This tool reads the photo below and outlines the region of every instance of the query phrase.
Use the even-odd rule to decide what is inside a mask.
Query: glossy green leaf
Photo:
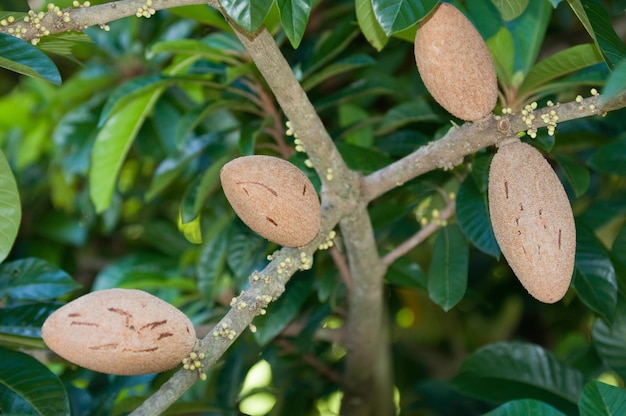
[[[206,241],[201,248],[198,262],[196,267],[197,275],[197,283],[199,291],[204,303],[208,306],[213,305],[215,301],[215,288],[218,284],[225,269],[228,246],[228,236],[225,231],[227,226],[231,223],[231,217],[227,215],[223,215],[215,223],[211,225],[207,233]]]
[[[586,384],[581,395],[579,405],[581,416],[617,416],[626,414],[626,391],[622,388],[609,385],[596,380],[593,380]]]
[[[174,264],[171,260],[162,256],[154,254],[149,254],[138,252],[134,252],[118,259],[111,263],[97,274],[91,289],[93,291],[108,289],[122,286],[124,282],[138,280],[155,277],[160,277],[172,273]],[[161,239],[165,238],[162,234]],[[179,234],[177,229],[175,233]]]
[[[425,290],[427,286],[427,279],[419,264],[418,264],[403,257],[396,260],[390,267],[385,277],[390,284],[402,287],[406,287],[418,290]]]
[[[39,415],[43,416],[54,415],[70,415],[70,408],[69,401],[62,383],[48,368],[29,355],[16,351],[0,347],[0,391],[0,408],[3,414],[12,415]]]
[[[529,0],[493,0],[493,2],[499,10],[502,17],[505,21],[509,21],[514,19],[523,13],[527,6],[528,6]]]
[[[603,319],[596,319],[592,328],[591,337],[593,345],[605,365],[623,379],[626,379],[626,350],[624,346],[626,342],[626,302],[620,297],[617,303],[616,309],[615,318],[610,327]]]
[[[16,182],[9,164],[3,152],[0,150],[0,262],[6,259],[13,246],[19,230],[22,215],[20,198]]]
[[[314,280],[310,275],[300,274],[290,280],[286,287],[285,291],[277,301],[273,302],[268,306],[266,315],[257,316],[253,322],[257,329],[254,334],[254,338],[260,346],[265,346],[275,337],[293,320],[308,297],[312,292]]]
[[[437,122],[442,120],[441,116],[434,111],[429,103],[422,97],[400,104],[392,108],[385,114],[381,123],[376,132],[377,135],[387,134],[399,128],[411,123],[420,122]]]
[[[367,40],[377,51],[381,51],[388,42],[389,38],[376,19],[371,0],[355,0],[355,7],[357,19],[361,31]]]
[[[239,25],[249,32],[253,32],[260,27],[272,6],[273,0],[222,0],[220,3],[226,13]]]
[[[0,308],[0,333],[10,335],[22,337],[37,338],[41,338],[41,327],[48,316],[57,309],[61,305],[58,303],[30,303],[19,305]]]
[[[459,190],[456,201],[456,215],[459,226],[465,235],[472,244],[485,253],[499,259],[501,253],[493,232],[489,215],[487,193],[479,190],[473,177],[469,177],[464,180]]]
[[[156,101],[161,94],[163,90],[159,88],[140,95],[127,102],[125,106],[114,112],[108,119],[97,136],[91,156],[91,167],[89,172],[90,198],[99,214],[109,207],[114,191],[118,176],[125,158],[144,121],[152,109]]]
[[[372,57],[362,54],[354,54],[340,59],[325,67],[319,71],[311,74],[302,83],[303,88],[307,91],[311,89],[325,81],[343,73],[350,72],[363,67],[375,65],[376,61]]]
[[[528,73],[519,89],[518,95],[533,94],[538,88],[555,79],[601,62],[602,58],[593,44],[589,43],[574,46],[564,49],[537,63]]]
[[[449,225],[438,231],[428,272],[427,287],[430,299],[447,311],[453,308],[463,297],[467,288],[467,284],[469,261],[469,249],[468,242],[458,226],[454,225]]]
[[[531,415],[538,416],[566,416],[565,414],[547,403],[532,399],[521,399],[510,401],[485,414],[484,416],[527,416]]]
[[[617,299],[617,283],[615,271],[608,252],[592,231],[581,223],[576,223],[576,254],[574,276],[572,284],[584,304],[608,322],[613,321]]]
[[[488,188],[488,183],[489,171],[491,163],[494,153],[488,152],[483,153],[477,153],[474,158],[471,165],[471,175],[476,185],[478,190],[482,193],[487,192]]]
[[[168,11],[177,16],[195,20],[206,25],[208,25],[223,31],[230,31],[232,30],[221,14],[217,10],[210,7],[206,4],[194,5],[168,8]]]
[[[131,79],[114,90],[109,96],[101,112],[97,127],[102,127],[112,114],[118,112],[136,97],[147,94],[148,92],[153,91],[158,87],[165,86],[174,81],[170,78],[159,75],[148,75]]]
[[[277,0],[278,7],[280,14],[280,18],[282,26],[293,48],[297,48],[300,44],[307,25],[313,4],[313,0]]]
[[[492,57],[498,80],[506,86],[511,87],[516,86],[514,82],[515,58],[515,48],[512,33],[504,26],[499,29],[497,33],[488,39],[486,43]]]
[[[353,22],[344,21],[332,28],[332,30],[321,35],[315,45],[313,57],[311,58],[310,63],[304,70],[303,79],[305,79],[320,71],[325,66],[346,50],[350,44],[360,33],[359,29],[355,29]]]
[[[609,102],[614,98],[622,93],[626,92],[626,59],[624,59],[615,66],[614,70],[608,78],[600,96],[601,100],[601,106]]]
[[[515,57],[515,64],[513,74],[519,71],[523,74],[527,74],[534,65],[542,45],[546,30],[552,13],[552,9],[549,3],[545,1],[530,1],[524,12],[517,18],[508,23],[507,27],[511,32],[513,36]]]
[[[585,193],[589,187],[590,181],[590,174],[587,168],[585,167],[572,157],[564,154],[557,154],[555,156],[567,180],[572,187],[576,196],[579,197]]]
[[[218,100],[208,104],[200,105],[183,115],[178,124],[175,137],[175,142],[179,147],[183,147],[184,142],[199,125],[210,126],[209,132],[214,133],[226,131],[238,128],[238,123],[231,112],[239,110],[255,113],[257,112],[256,107],[251,103],[246,102],[242,100]]]
[[[206,40],[180,39],[163,41],[156,43],[150,48],[150,53],[170,53],[176,55],[191,55],[217,63],[224,63],[232,65],[240,64],[239,60],[234,57],[231,51],[214,47],[208,45]]]
[[[372,0],[373,9],[376,19],[385,33],[389,36],[394,33],[399,32],[413,25],[424,18],[436,5],[439,1],[435,0]]]
[[[626,267],[626,224],[624,224],[619,231],[613,242],[611,250],[611,254],[616,262]]]
[[[266,258],[266,249],[268,245],[268,241],[264,239],[243,225],[229,227],[227,262],[229,267],[240,284],[244,284],[251,273],[255,270],[261,270],[267,261]]]
[[[461,391],[479,398],[500,403],[517,399],[534,399],[542,401],[558,409],[566,414],[577,414],[577,402],[584,383],[583,373],[569,367],[560,361],[550,352],[536,345],[518,342],[508,343],[495,343],[481,348],[466,358],[453,382]]]
[[[598,0],[568,0],[568,3],[596,44],[609,68],[613,70],[618,63],[626,57],[626,46],[615,32],[610,18],[604,5]]]
[[[211,139],[207,137],[191,140],[179,151],[163,160],[155,170],[153,176],[149,189],[146,193],[145,198],[148,201],[152,200],[161,193],[177,179],[178,179],[187,166],[205,150],[209,144]]]
[[[0,33],[0,67],[25,75],[44,80],[56,85],[60,85],[62,81],[59,71],[52,60],[37,48],[30,43],[5,33]]]
[[[342,139],[351,144],[363,147],[370,147],[374,140],[372,126],[366,122],[372,118],[370,113],[366,111],[360,106],[349,103],[339,105],[338,111],[338,117],[341,128],[347,128],[350,130],[341,135]]]
[[[72,59],[73,57],[73,50],[80,45],[88,45],[89,47],[93,47],[93,41],[87,34],[80,32],[62,32],[51,35],[42,37],[37,45],[40,50],[50,54],[54,54],[66,57]]]
[[[199,213],[211,195],[220,185],[219,178],[220,170],[228,161],[232,159],[232,154],[229,153],[215,160],[203,174],[199,184],[194,205],[194,212]]]
[[[387,156],[373,148],[366,148],[354,145],[344,142],[338,142],[337,147],[349,168],[359,171],[365,174],[370,173],[391,163],[391,160]]]
[[[622,176],[626,176],[626,135],[621,135],[623,136],[610,143],[597,147],[595,151],[588,162],[589,166],[600,172],[608,174],[614,174]]]
[[[69,293],[79,287],[79,286],[67,273],[44,260],[36,258],[25,258],[0,265],[0,298],[7,296],[14,299],[25,300],[35,300],[52,299]]]

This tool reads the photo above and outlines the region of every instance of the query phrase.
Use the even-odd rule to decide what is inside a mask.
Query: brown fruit
[[[172,368],[181,363],[182,359],[192,351],[196,341],[195,330],[190,320],[178,309],[166,302],[144,291],[129,289],[109,289],[89,293],[61,307],[47,318],[42,327],[42,338],[50,349],[67,360],[82,367],[107,374],[134,375],[161,372]]]
[[[488,115],[494,109],[498,96],[498,85],[493,63],[487,47],[481,36],[471,23],[462,13],[449,3],[441,3],[420,25],[416,33],[414,49],[417,68],[426,87],[436,101],[449,112],[460,119],[471,121],[478,120]]]
[[[237,158],[227,163],[222,169],[220,175],[222,186],[227,199],[241,220],[257,233],[267,239],[284,246],[295,247],[303,246],[315,238],[320,231],[321,213],[320,202],[312,184],[303,172],[291,163],[277,157],[256,155]]]
[[[517,141],[500,147],[492,161],[489,172],[488,196],[491,221],[496,239],[506,259],[521,283],[532,296],[545,303],[554,303],[561,299],[567,291],[573,274],[576,242],[576,234],[573,214],[568,198],[562,185],[552,168],[539,151],[528,144]]]

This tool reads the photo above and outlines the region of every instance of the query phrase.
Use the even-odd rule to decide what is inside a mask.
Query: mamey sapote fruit
[[[512,142],[501,146],[492,160],[489,172],[488,196],[491,221],[496,239],[504,256],[521,283],[532,296],[545,303],[554,303],[564,296],[570,284],[574,267],[576,236],[573,213],[565,190],[552,168],[540,152],[530,145],[516,139]]]
[[[166,302],[144,291],[131,289],[109,289],[89,293],[61,307],[47,318],[42,327],[42,338],[50,349],[67,360],[82,367],[103,373],[122,375],[134,375],[161,372],[172,368],[181,363],[182,359],[192,351],[196,341],[195,330],[190,320],[178,309]]]
[[[321,221],[321,211],[319,199],[311,182],[302,171],[288,161],[273,156],[254,155],[237,158],[227,163],[221,170],[220,177],[224,192],[231,206],[244,223],[257,233],[267,239],[284,246],[295,247],[303,246],[315,238],[319,232]]]
[[[494,109],[498,96],[498,88],[495,70],[489,51],[482,37],[467,18],[450,3],[440,3],[434,11],[421,22],[415,37],[414,50],[417,67],[424,84],[435,100],[451,114],[463,120],[474,121],[485,117]]]

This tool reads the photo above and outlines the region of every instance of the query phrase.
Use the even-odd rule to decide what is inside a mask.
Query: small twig
[[[336,246],[332,246],[329,250],[340,276],[346,287],[349,292],[352,285],[352,277],[349,268],[348,264],[345,257]]]
[[[448,202],[445,208],[441,211],[439,219],[441,221],[431,222],[422,228],[410,238],[406,240],[382,258],[382,262],[388,267],[398,259],[406,254],[424,241],[442,226],[442,222],[446,221],[454,215],[455,211],[455,201],[453,200]]]

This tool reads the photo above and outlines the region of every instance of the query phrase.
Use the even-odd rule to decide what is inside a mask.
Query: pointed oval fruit
[[[61,307],[47,318],[42,327],[42,338],[50,349],[67,360],[82,367],[103,373],[121,375],[133,375],[153,373],[168,370],[181,363],[182,359],[192,351],[196,341],[196,334],[192,323],[182,312],[170,304],[144,291],[131,289],[108,289],[89,293]]]
[[[414,49],[417,68],[426,87],[436,101],[449,112],[460,119],[471,121],[478,120],[488,115],[494,109],[498,96],[498,88],[495,70],[489,51],[482,37],[467,18],[450,3],[441,3],[420,25],[416,33]]]
[[[567,291],[573,274],[576,243],[576,234],[573,214],[566,192],[552,168],[540,152],[530,145],[518,140],[500,147],[492,161],[489,172],[488,196],[491,221],[496,239],[506,259],[521,283],[532,296],[545,303],[554,303],[561,299]]]
[[[221,170],[220,177],[224,192],[231,206],[244,223],[261,236],[280,245],[291,247],[303,246],[313,240],[320,231],[321,217],[321,209],[319,199],[311,182],[302,171],[288,161],[272,156],[255,155],[237,158],[227,163]]]

